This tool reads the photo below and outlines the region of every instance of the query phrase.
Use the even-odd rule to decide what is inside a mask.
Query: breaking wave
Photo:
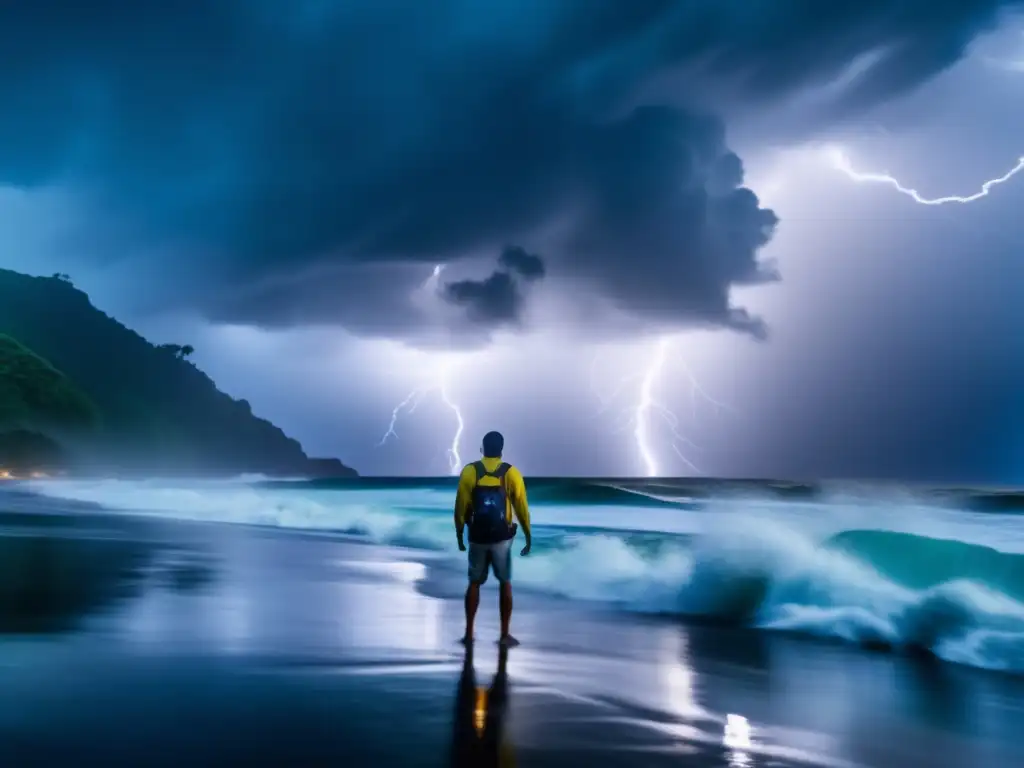
[[[605,535],[582,538],[563,550],[519,565],[520,578],[572,598],[611,602],[633,610],[668,613],[844,640],[868,647],[923,652],[966,665],[1024,673],[1024,556],[966,543],[888,531],[847,531],[820,541],[781,527],[761,526],[743,534],[701,536],[664,548],[656,554],[645,553],[619,538]]]
[[[536,513],[534,555],[515,562],[516,583],[554,595],[636,611],[669,614],[837,639],[869,647],[929,653],[948,661],[1024,674],[1024,555],[995,549],[992,538],[1011,546],[1024,544],[1024,530],[1019,516],[973,513],[918,506],[871,508],[846,501],[784,502],[751,498],[708,499],[699,506],[638,503],[632,489],[615,503],[549,503]],[[461,567],[451,526],[451,489],[407,486],[303,489],[233,483],[197,483],[187,487],[156,482],[43,482],[29,486],[39,493],[98,504],[122,511],[192,519],[336,531],[377,543],[449,552],[451,568]]]

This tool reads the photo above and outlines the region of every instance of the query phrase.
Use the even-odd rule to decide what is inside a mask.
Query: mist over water
[[[1011,496],[978,492],[930,493],[894,488],[783,489],[767,487],[543,479],[529,484],[535,543],[532,556],[515,560],[515,581],[521,586],[569,599],[626,611],[656,613],[826,637],[877,648],[929,653],[952,662],[1011,672],[1024,672],[1024,521]],[[31,481],[24,487],[57,503],[86,502],[124,513],[341,533],[376,543],[430,550],[438,555],[429,566],[443,575],[461,573],[465,557],[458,552],[452,526],[452,481],[261,482],[257,477],[232,481]]]

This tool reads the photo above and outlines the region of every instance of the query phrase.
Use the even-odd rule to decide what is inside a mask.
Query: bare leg
[[[464,642],[469,643],[473,640],[475,617],[479,602],[480,585],[476,583],[470,583],[465,594],[465,606],[466,628],[464,638]]]
[[[508,582],[500,584],[500,621],[501,627],[500,642],[505,645],[515,645],[519,643],[510,635],[509,630],[510,621],[513,608],[512,584]]]

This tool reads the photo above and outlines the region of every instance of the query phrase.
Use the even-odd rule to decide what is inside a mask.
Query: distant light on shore
[[[39,479],[50,477],[47,473],[42,471],[32,471],[24,475],[20,475],[11,470],[0,467],[0,480],[15,480],[24,478]]]

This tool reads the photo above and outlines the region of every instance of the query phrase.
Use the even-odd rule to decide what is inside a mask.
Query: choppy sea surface
[[[517,587],[615,610],[676,615],[692,620],[739,625],[833,639],[885,651],[929,654],[953,663],[1018,674],[1024,670],[1024,496],[1007,491],[830,485],[818,486],[683,480],[590,480],[544,478],[527,481],[535,541],[533,554],[514,563]],[[454,478],[357,479],[337,481],[270,481],[255,476],[226,481],[33,480],[11,486],[16,492],[65,510],[72,503],[132,514],[323,531],[381,544],[425,549],[444,554],[430,560],[448,576],[466,566],[457,548],[452,525]]]

